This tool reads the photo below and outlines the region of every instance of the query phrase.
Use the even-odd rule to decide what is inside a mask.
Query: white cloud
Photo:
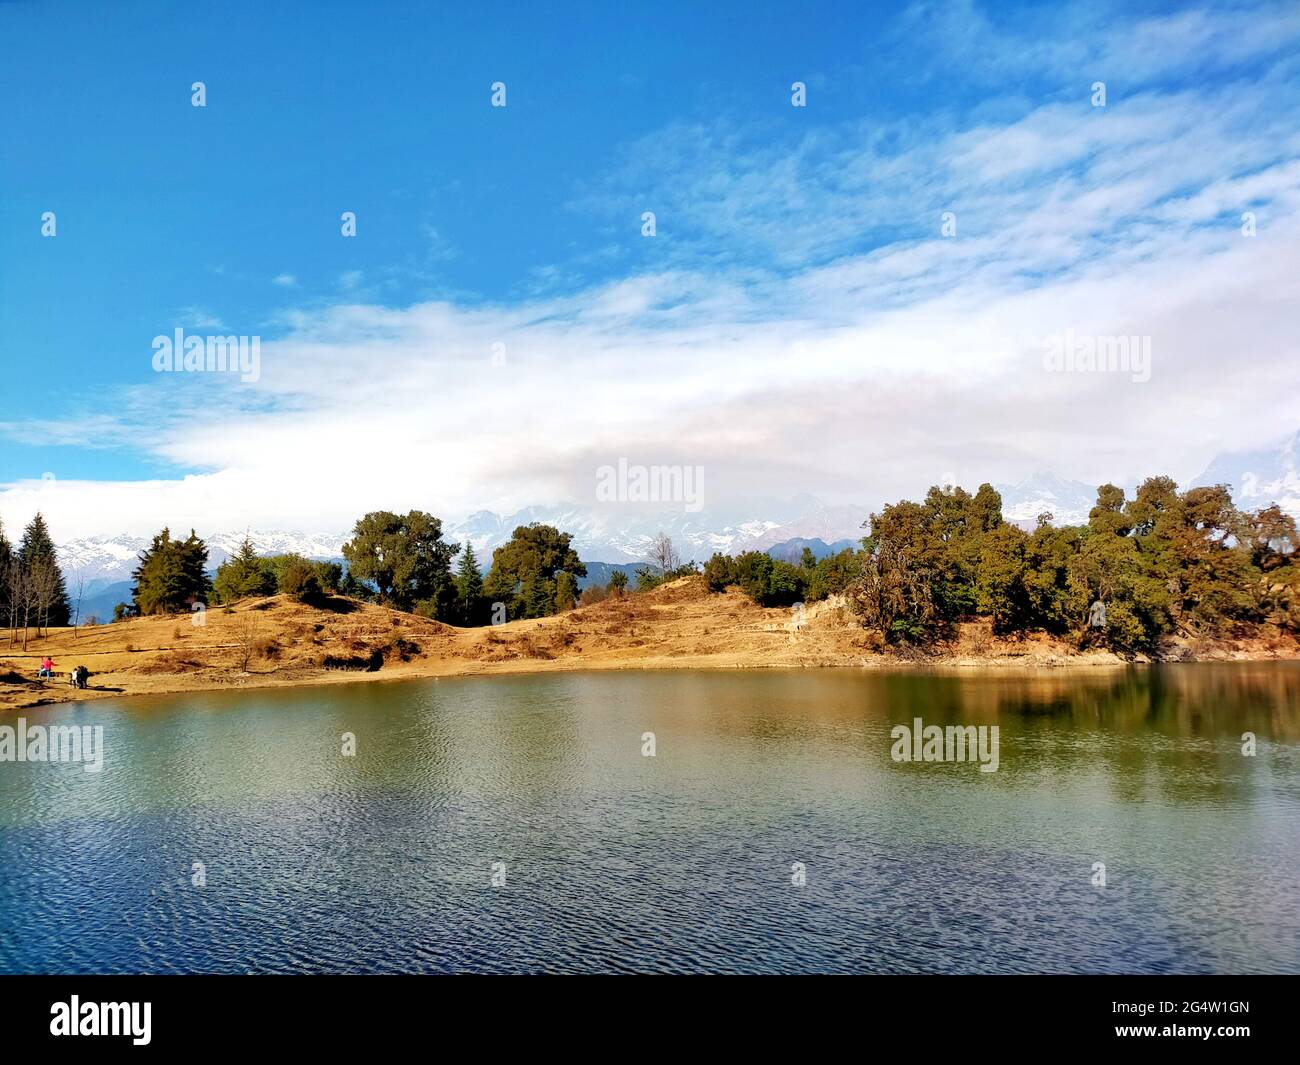
[[[200,474],[169,482],[14,484],[0,491],[0,512],[14,526],[42,507],[61,537],[172,526],[343,529],[364,509],[421,507],[452,519],[484,506],[503,511],[542,501],[593,501],[596,466],[617,461],[704,465],[713,501],[811,490],[832,502],[875,502],[919,491],[949,470],[965,482],[1012,481],[1039,467],[1092,483],[1162,472],[1190,478],[1218,449],[1256,446],[1296,429],[1300,363],[1294,356],[1295,278],[1300,275],[1300,139],[1294,130],[1292,72],[1281,62],[1259,77],[1113,93],[1104,112],[1086,106],[1086,74],[1077,101],[1050,100],[1018,116],[962,122],[941,114],[925,125],[825,127],[780,150],[721,123],[673,126],[633,146],[623,166],[589,185],[578,205],[659,211],[658,270],[560,295],[478,307],[438,301],[398,309],[362,302],[360,273],[339,278],[356,303],[288,312],[280,339],[263,341],[261,379],[255,386],[172,373],[124,395],[91,423],[95,438],[121,441]],[[1045,45],[1057,64],[1130,61],[1133,47],[1159,48],[1164,68],[1196,70],[1238,62],[1243,46],[1224,19],[1198,15],[1154,21],[1075,56],[1067,44]],[[1152,337],[1152,380],[1140,385],[1119,374],[1046,374],[1042,364],[1044,337],[1065,333]],[[1247,33],[1256,55],[1274,53],[1278,34],[1296,33],[1294,20],[1271,14]],[[4,431],[70,441],[90,435],[80,422],[0,427]],[[1259,236],[1241,236],[1239,214],[1257,210]],[[942,211],[957,213],[958,237],[939,236]]]

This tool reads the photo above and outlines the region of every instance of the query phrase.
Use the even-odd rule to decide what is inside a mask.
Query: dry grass
[[[276,596],[204,612],[202,626],[172,617],[140,618],[78,630],[55,630],[49,637],[31,641],[26,654],[0,649],[0,710],[71,699],[249,686],[347,682],[375,678],[583,669],[880,666],[907,660],[908,655],[884,652],[878,635],[864,631],[839,599],[808,605],[800,624],[791,610],[761,608],[736,591],[710,595],[698,578],[683,578],[654,590],[612,598],[558,616],[463,630],[413,615],[337,598],[319,607]],[[953,644],[914,658],[927,664],[1049,666],[1071,663],[1108,664],[1119,660],[1101,651],[1079,657],[1068,644],[1037,635],[1013,641],[994,636],[986,621],[962,625]],[[1201,657],[1298,657],[1294,638],[1198,649]],[[84,665],[92,672],[89,691],[74,691],[66,681],[74,665]],[[60,676],[45,684],[34,679],[39,659],[49,653]]]

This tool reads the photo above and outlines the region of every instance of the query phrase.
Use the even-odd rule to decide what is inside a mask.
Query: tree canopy
[[[552,526],[534,523],[515,528],[510,540],[493,552],[492,566],[484,584],[484,594],[489,601],[505,603],[508,619],[543,617],[570,608],[576,596],[576,578],[587,576],[587,568],[571,545],[571,534],[562,533]],[[560,578],[566,573],[574,582]]]
[[[208,552],[206,545],[192,530],[185,540],[173,539],[167,527],[154,536],[150,546],[140,555],[138,564],[133,573],[132,599],[136,612],[141,615],[162,614],[190,610],[195,603],[206,603],[212,588],[206,571]]]
[[[451,620],[455,613],[455,590],[451,575],[451,563],[460,545],[443,541],[441,520],[422,511],[413,510],[405,515],[382,511],[368,513],[356,522],[351,540],[342,547],[352,578],[373,584],[381,603],[442,620]]]

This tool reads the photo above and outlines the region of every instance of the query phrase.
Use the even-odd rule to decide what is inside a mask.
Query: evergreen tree
[[[483,599],[483,580],[478,561],[471,544],[467,541],[459,562],[455,580],[456,595],[459,615],[463,624],[469,625],[481,624]]]
[[[276,587],[274,576],[265,560],[259,557],[251,540],[245,536],[236,554],[218,567],[213,585],[218,602],[229,603],[250,596],[263,596],[273,594]]]
[[[558,613],[574,609],[577,604],[577,581],[572,573],[563,570],[557,573],[555,584],[555,608]]]
[[[211,597],[212,584],[207,571],[209,553],[205,543],[192,528],[186,540],[181,543],[180,548],[182,567],[187,588],[187,606],[197,602],[206,604]]]
[[[65,626],[69,624],[70,610],[63,575],[57,563],[55,548],[43,516],[38,512],[26,528],[19,551],[20,561],[39,593],[34,605],[35,611],[34,619],[38,626]]]
[[[139,564],[132,574],[135,584],[131,591],[136,613],[142,616],[189,610],[195,602],[206,602],[211,589],[205,569],[208,555],[206,546],[193,530],[185,540],[173,540],[168,528],[164,528],[139,557]]]

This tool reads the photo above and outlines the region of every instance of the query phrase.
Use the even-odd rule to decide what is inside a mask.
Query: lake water
[[[1024,674],[816,671],[600,673],[375,683],[115,700],[25,711],[27,723],[103,725],[106,763],[98,775],[74,765],[0,763],[0,970],[8,972],[588,971],[1119,972],[1294,972],[1300,969],[1300,666],[1265,663]],[[893,762],[890,728],[920,716],[926,724],[998,725],[1000,765]],[[1257,734],[1257,755],[1242,755],[1244,731]],[[356,756],[341,755],[342,733],[356,735]],[[654,732],[656,755],[643,756],[643,733]],[[1095,862],[1105,863],[1106,886],[1093,886]]]

